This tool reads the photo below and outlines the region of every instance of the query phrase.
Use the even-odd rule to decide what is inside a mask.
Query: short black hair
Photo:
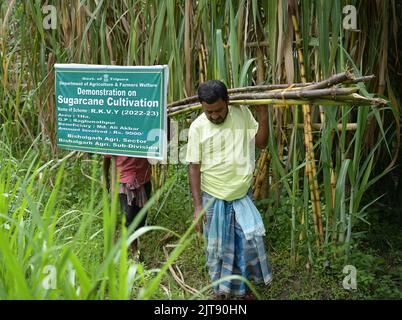
[[[218,80],[209,80],[199,85],[198,92],[198,98],[200,102],[205,102],[209,104],[210,104],[214,103],[220,99],[221,99],[227,102],[229,101],[228,93],[226,85],[222,82]]]

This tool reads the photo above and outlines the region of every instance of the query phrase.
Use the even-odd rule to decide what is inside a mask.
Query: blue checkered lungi
[[[265,251],[263,236],[257,236],[250,240],[246,240],[245,236],[240,226],[236,220],[232,202],[225,201],[225,212],[218,217],[225,223],[227,228],[226,237],[222,240],[223,252],[222,256],[215,251],[208,249],[208,244],[206,247],[206,260],[212,283],[227,276],[236,275],[241,276],[257,284],[262,283],[268,284],[272,279],[272,274]],[[213,288],[215,294],[230,294],[236,296],[245,296],[247,287],[246,282],[236,279],[230,280],[224,280],[218,284],[214,285]],[[214,213],[213,196],[203,192],[202,197],[203,206],[206,208],[206,222],[204,226],[204,235],[207,242],[208,242],[209,233],[212,217]],[[251,197],[251,191],[246,195]],[[211,205],[207,209],[207,203]]]

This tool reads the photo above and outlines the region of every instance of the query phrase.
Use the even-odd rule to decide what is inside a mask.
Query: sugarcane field
[[[136,301],[153,300],[153,304],[138,305],[155,318],[234,316],[254,318],[257,306],[247,300],[267,303],[273,300],[402,300],[402,0],[1,0],[0,11],[0,300],[127,300]]]

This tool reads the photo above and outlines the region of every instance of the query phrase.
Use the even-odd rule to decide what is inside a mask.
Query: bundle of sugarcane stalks
[[[240,88],[228,89],[230,105],[271,105],[275,107],[283,107],[293,105],[305,105],[305,104],[326,106],[347,105],[382,105],[387,103],[387,101],[379,98],[368,98],[359,94],[359,88],[353,84],[372,80],[375,75],[360,77],[356,77],[351,71],[346,71],[319,82],[307,83],[285,84],[252,86]],[[198,96],[193,96],[182,100],[174,102],[168,105],[168,116],[170,117],[195,111],[200,109],[201,105],[198,101]]]

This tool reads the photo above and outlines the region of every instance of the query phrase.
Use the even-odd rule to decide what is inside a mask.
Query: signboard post
[[[167,122],[167,98],[168,66],[160,66],[139,67],[133,66],[113,66],[70,64],[55,64],[57,136],[57,142],[58,146],[65,149],[96,153],[140,157],[161,160],[167,159],[167,140],[166,136]]]

